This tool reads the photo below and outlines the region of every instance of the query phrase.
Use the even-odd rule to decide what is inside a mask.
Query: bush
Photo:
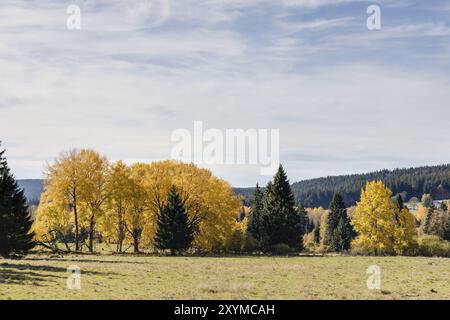
[[[248,233],[247,232],[244,236],[242,250],[247,253],[251,253],[258,250],[259,246],[260,246],[258,241],[251,235]]]
[[[271,252],[276,255],[287,255],[287,254],[292,252],[292,250],[287,244],[281,243],[282,244],[277,244],[272,246],[271,248]]]
[[[422,256],[433,257],[433,256],[446,257],[450,257],[450,242],[441,239],[437,236],[429,235],[425,235],[420,237],[418,241],[419,246],[418,249],[418,254]]]

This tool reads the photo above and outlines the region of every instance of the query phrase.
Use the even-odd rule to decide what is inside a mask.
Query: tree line
[[[124,252],[131,248],[136,253],[146,250],[166,251],[173,255],[189,250],[193,253],[211,252],[262,253],[339,252],[398,255],[411,254],[450,254],[450,223],[447,204],[443,201],[437,209],[430,194],[423,195],[419,211],[412,213],[405,205],[402,195],[393,196],[393,192],[380,180],[367,182],[361,191],[361,196],[355,208],[348,208],[340,192],[333,195],[327,210],[322,209],[318,219],[311,215],[312,211],[296,200],[284,168],[280,165],[273,179],[263,189],[257,184],[251,199],[251,205],[248,211],[227,182],[213,176],[209,170],[199,168],[195,165],[172,161],[126,164],[122,161],[111,162],[95,151],[82,149],[63,153],[46,168],[45,189],[33,220],[30,215],[24,195],[9,169],[3,151],[0,152],[0,255],[24,254],[37,244],[58,252],[96,252],[96,244],[103,243],[115,246],[115,252]]]
[[[292,190],[296,200],[302,203],[307,207],[320,207],[328,208],[335,193],[340,193],[347,207],[354,206],[361,196],[361,191],[368,181],[383,181],[388,188],[392,191],[394,195],[401,194],[404,199],[408,200],[414,197],[420,199],[423,194],[430,194],[435,200],[450,199],[450,165],[441,165],[439,166],[427,166],[415,168],[388,170],[384,170],[368,173],[325,177],[301,181],[292,184]],[[254,189],[252,188],[236,188],[236,192],[245,196],[248,202]]]

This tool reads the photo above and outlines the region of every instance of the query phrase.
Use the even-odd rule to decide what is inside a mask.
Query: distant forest
[[[430,193],[435,200],[450,199],[450,164],[446,165],[431,166],[403,169],[385,170],[362,174],[357,174],[325,177],[301,181],[292,184],[292,189],[297,201],[301,202],[305,207],[317,207],[321,206],[327,208],[332,198],[334,193],[338,192],[342,195],[347,206],[352,206],[359,200],[362,187],[369,181],[374,180],[381,180],[393,191],[394,195],[401,194],[406,202],[413,197],[421,198],[424,193]],[[249,205],[249,200],[253,192],[254,188],[235,188],[236,192],[246,197],[245,203]]]

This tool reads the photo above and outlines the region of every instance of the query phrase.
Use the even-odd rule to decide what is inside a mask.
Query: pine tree
[[[445,201],[443,201],[440,203],[440,208],[438,208],[444,212],[447,212],[448,211],[448,207]]]
[[[435,212],[436,208],[434,204],[435,203],[431,203],[431,204],[428,210],[425,221],[424,228],[424,233],[429,234],[431,230],[430,231],[431,223],[432,219]]]
[[[422,202],[423,206],[427,208],[431,208],[433,204],[433,199],[430,194],[423,194],[422,197]]]
[[[33,239],[34,235],[30,230],[33,223],[29,213],[27,203],[23,191],[19,187],[16,181],[11,173],[6,160],[3,156],[5,151],[0,151],[0,256],[7,257],[12,254],[23,255],[34,247]]]
[[[167,201],[158,217],[158,227],[155,240],[155,247],[161,250],[170,249],[172,255],[176,255],[176,252],[187,250],[191,246],[193,239],[194,227],[192,223],[190,222],[185,209],[184,204],[175,186],[172,186],[168,195]]]
[[[450,214],[448,214],[448,216],[444,229],[444,234],[443,239],[449,241],[450,241]]]
[[[268,182],[264,198],[260,229],[261,242],[262,248],[266,251],[270,251],[274,245],[284,244],[294,249],[299,250],[303,249],[302,237],[304,228],[303,219],[299,211],[295,209],[294,197],[286,174],[281,164],[272,182]]]
[[[341,217],[337,226],[333,231],[330,246],[332,250],[339,252],[346,251],[350,249],[351,239],[352,241],[351,226],[348,221],[345,217]]]
[[[320,244],[321,237],[320,236],[320,223],[318,223],[316,227],[315,227],[313,231],[314,231],[314,241],[316,244]]]
[[[346,207],[340,194],[335,194],[330,204],[330,209],[328,221],[328,225],[327,232],[325,235],[324,244],[329,245],[333,251],[344,251],[349,249],[350,245],[353,235],[353,229],[348,218],[347,213]]]
[[[251,213],[249,217],[247,230],[253,237],[255,239],[259,241],[261,238],[260,234],[261,216],[263,208],[263,198],[264,194],[257,183],[253,196],[251,207]]]
[[[402,197],[399,193],[396,198],[397,207],[400,211],[401,210],[406,206],[404,206],[404,202]]]

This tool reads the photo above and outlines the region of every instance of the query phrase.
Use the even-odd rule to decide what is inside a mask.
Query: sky
[[[93,148],[111,159],[131,162],[169,159],[174,144],[170,135],[179,128],[193,130],[194,121],[202,121],[204,127],[222,130],[239,128],[278,129],[280,136],[280,160],[292,181],[331,175],[368,172],[381,169],[450,163],[450,1],[275,0],[26,0],[1,0],[0,8],[0,139],[16,178],[42,178],[45,163],[53,161],[60,152],[74,148]],[[235,186],[252,186],[257,182],[264,185],[271,177],[261,175],[259,165],[203,165]],[[367,29],[367,7],[374,4],[381,8],[381,30]],[[67,7],[73,4],[81,8],[81,30],[67,29]]]

